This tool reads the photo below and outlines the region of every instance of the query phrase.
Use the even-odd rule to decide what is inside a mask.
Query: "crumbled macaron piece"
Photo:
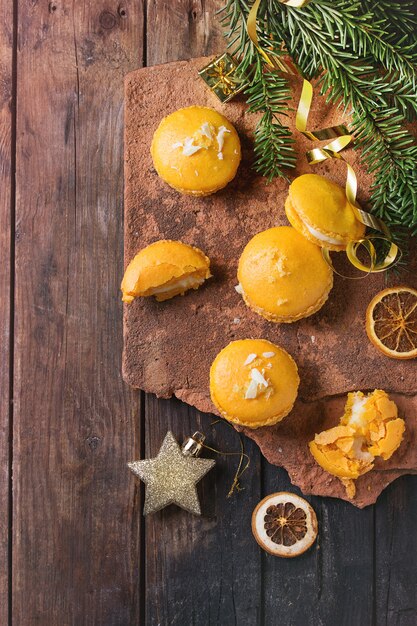
[[[371,470],[374,466],[375,457],[380,457],[384,460],[388,460],[401,444],[405,428],[405,421],[398,417],[398,411],[394,402],[390,400],[386,392],[376,389],[373,393],[366,395],[359,391],[348,394],[345,410],[339,425],[315,435],[314,440],[309,444],[311,453],[320,466],[331,474],[341,479],[346,489],[348,497],[353,498],[356,490],[354,480]]]
[[[197,248],[179,241],[161,240],[151,244],[139,252],[127,266],[121,286],[122,294],[122,300],[127,303],[131,303],[136,297],[142,297],[155,296],[157,301],[163,301],[178,295],[183,295],[188,289],[196,289],[207,279],[211,277],[210,268],[210,260],[202,251]]]

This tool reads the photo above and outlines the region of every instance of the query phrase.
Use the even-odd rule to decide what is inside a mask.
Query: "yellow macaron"
[[[289,354],[282,348],[266,340],[258,339],[245,339],[231,342],[219,353],[213,362],[210,372],[210,392],[213,403],[224,418],[233,423],[252,428],[272,425],[280,421],[291,411],[297,396],[299,381],[297,365]]]
[[[345,190],[341,187],[325,177],[315,174],[305,174],[296,178],[289,187],[289,193],[285,205],[286,214],[292,226],[311,242],[334,251],[345,250],[349,242],[362,238],[365,232],[365,226],[356,217],[352,206],[347,200]]]
[[[254,236],[246,246],[240,258],[238,268],[238,277],[239,285],[237,290],[241,292],[246,304],[257,313],[272,322],[293,322],[317,312],[324,304],[333,285],[333,275],[332,271],[322,256],[321,249],[306,239],[293,228],[286,226],[268,229]]]
[[[122,294],[122,300],[127,303],[132,302],[135,297],[142,297],[155,296],[157,301],[163,301],[178,295],[183,295],[188,289],[197,289],[210,275],[210,259],[199,249],[179,241],[161,240],[151,244],[140,251],[127,266],[121,286]]]
[[[240,140],[234,127],[223,115],[212,109],[200,106],[192,106],[175,111],[163,119],[154,134],[151,147],[151,152],[155,168],[159,176],[169,185],[182,193],[202,196],[211,194],[223,188],[235,177],[241,158]]]

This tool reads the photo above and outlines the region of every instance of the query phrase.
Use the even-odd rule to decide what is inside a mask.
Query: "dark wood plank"
[[[136,486],[126,467],[126,461],[138,455],[138,394],[128,390],[121,380],[120,366],[122,335],[119,284],[122,273],[122,207],[123,81],[125,73],[141,64],[143,23],[142,4],[131,0],[120,3],[113,0],[36,2],[21,0],[19,6],[17,157],[17,205],[14,462],[13,557],[13,616],[15,624],[79,624],[124,625],[138,622],[138,535]]]
[[[264,624],[282,623],[286,626],[314,626],[318,624],[348,626],[358,625],[367,626],[372,624],[373,606],[373,530],[374,518],[373,507],[360,510],[345,502],[329,498],[307,497],[316,511],[319,524],[319,535],[317,541],[308,552],[296,559],[278,559],[265,555],[263,564],[264,576]],[[277,491],[289,491],[304,495],[291,484],[286,472],[270,465],[264,461],[264,485],[265,495]]]
[[[199,490],[203,515],[199,518],[175,507],[169,507],[146,518],[146,625],[207,626],[222,624],[226,625],[253,626],[260,623],[261,605],[261,553],[251,535],[251,512],[260,498],[260,454],[253,442],[246,440],[245,445],[251,460],[250,468],[242,478],[244,490],[228,499],[227,495],[239,457],[221,457],[205,452],[203,453],[216,459],[216,467],[201,481]],[[215,448],[231,451],[240,449],[238,435],[227,424],[221,423],[211,427],[211,418],[176,400],[156,400],[151,396],[146,397],[146,456],[155,456],[166,432],[170,428],[180,442],[198,429],[207,435],[207,444]]]
[[[13,129],[15,112],[13,70],[14,60],[13,49],[15,45],[15,30],[13,2],[0,4],[0,252],[1,256],[0,269],[0,343],[1,347],[0,370],[0,499],[2,505],[2,513],[0,517],[0,624],[6,624],[8,619],[9,601],[9,559],[11,547],[9,543],[9,528],[11,520],[11,513],[9,505],[9,495],[11,464],[9,441],[12,410],[12,399],[10,393],[10,368],[11,360],[10,350],[12,278],[11,264],[13,249],[12,237],[13,203],[13,179],[14,175],[13,144],[14,134]]]
[[[221,0],[174,0],[150,0],[148,4],[147,19],[147,49],[146,64],[149,66],[167,62],[197,57],[225,51],[225,42],[216,12],[221,8],[223,4]]]
[[[375,626],[414,626],[417,622],[417,535],[415,528],[417,516],[417,476],[407,476],[399,479],[382,494],[377,504],[375,526],[375,585],[376,589],[375,608]]]
[[[202,518],[197,518],[173,506],[146,519],[146,625],[196,625],[235,624],[253,626],[260,623],[260,591],[260,552],[251,535],[250,525],[251,513],[260,496],[260,457],[258,449],[252,442],[246,441],[247,450],[251,457],[251,467],[242,479],[245,490],[229,499],[225,498],[237,464],[237,457],[218,457],[216,468],[203,479],[200,489],[203,513]],[[155,0],[148,5],[147,34],[147,64],[151,65],[223,51],[224,45],[215,12],[219,7],[218,1],[204,1],[180,0],[174,3]],[[146,456],[156,455],[167,429],[171,429],[180,441],[196,430],[201,430],[207,434],[209,446],[230,451],[239,449],[239,437],[228,425],[220,424],[211,429],[211,417],[199,413],[192,408],[175,400],[159,401],[152,396],[146,396]]]

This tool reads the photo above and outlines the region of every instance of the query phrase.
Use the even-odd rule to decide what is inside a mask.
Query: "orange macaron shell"
[[[251,428],[256,428],[277,423],[285,417],[291,410],[297,396],[299,381],[297,365],[290,355],[282,348],[266,340],[260,339],[245,339],[231,342],[219,353],[213,362],[210,372],[210,391],[212,400],[220,414],[230,422]],[[259,391],[254,397],[246,398],[254,369],[266,380],[267,386],[259,385]]]
[[[347,199],[345,189],[323,176],[315,174],[304,174],[294,179],[290,186],[285,206],[286,215],[292,226],[311,242],[334,251],[345,250],[348,243],[364,237],[366,227],[356,217],[354,209]]]
[[[135,297],[142,297],[155,296],[158,301],[162,301],[184,293],[189,289],[197,289],[206,279],[211,277],[210,268],[210,260],[200,249],[180,241],[166,240],[159,240],[140,250],[126,268],[121,287],[124,302],[131,303]]]
[[[192,106],[175,111],[163,119],[153,135],[151,150],[154,166],[159,176],[169,185],[182,193],[202,196],[211,194],[223,188],[235,177],[241,158],[241,149],[239,137],[234,127],[223,115],[212,109],[200,106]]]
[[[313,314],[323,306],[333,285],[333,273],[323,257],[320,248],[310,242],[293,228],[288,226],[270,228],[254,236],[246,246],[240,258],[238,268],[238,278],[245,303],[254,311],[270,321],[278,323],[290,323]]]

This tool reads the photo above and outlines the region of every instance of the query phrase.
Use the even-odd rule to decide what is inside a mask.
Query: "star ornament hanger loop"
[[[172,432],[168,431],[158,453],[155,458],[130,462],[128,466],[136,476],[140,478],[146,485],[145,501],[143,514],[147,515],[163,508],[170,504],[174,504],[196,515],[202,515],[196,485],[215,464],[215,460],[195,458],[202,446],[200,442],[195,442],[192,437],[187,441],[192,441],[197,444],[188,451],[185,444],[182,450]]]

